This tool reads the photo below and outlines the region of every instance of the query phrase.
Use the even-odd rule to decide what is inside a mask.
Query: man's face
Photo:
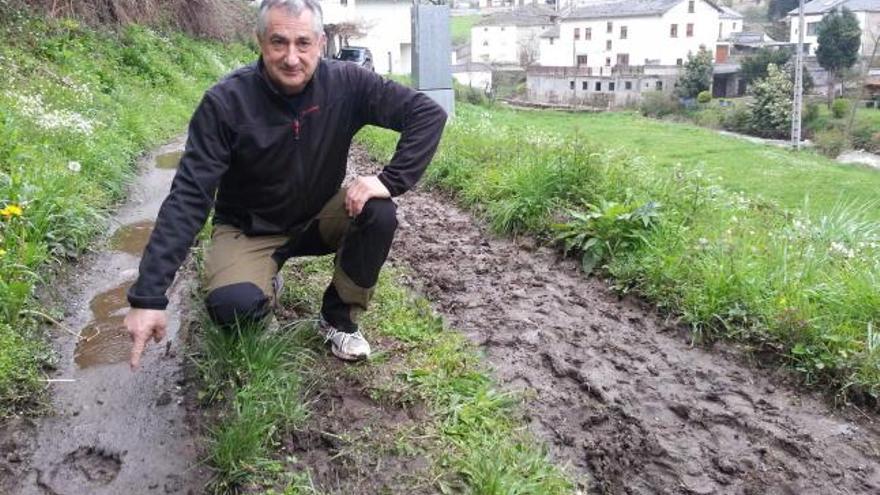
[[[288,95],[300,93],[311,79],[316,69],[325,41],[325,36],[316,34],[313,28],[313,13],[305,8],[299,16],[290,15],[282,8],[271,8],[267,14],[267,27],[265,35],[259,41],[262,55],[269,77],[279,90]]]

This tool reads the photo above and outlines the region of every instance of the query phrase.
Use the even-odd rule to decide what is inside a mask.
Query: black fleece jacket
[[[364,125],[371,124],[402,132],[393,158],[377,177],[395,197],[416,184],[437,149],[447,114],[429,97],[347,62],[321,60],[312,79],[301,94],[289,97],[279,93],[267,78],[262,60],[231,73],[206,93],[190,121],[188,141],[169,194],[162,204],[152,235],[140,261],[139,277],[127,294],[130,305],[137,308],[164,309],[168,303],[165,293],[213,206],[215,223],[232,224],[248,235],[294,234],[318,212],[338,190],[344,180],[351,139]]]

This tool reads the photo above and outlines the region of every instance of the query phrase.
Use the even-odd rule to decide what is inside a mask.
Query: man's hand
[[[376,176],[358,176],[348,188],[345,200],[345,207],[350,217],[355,217],[360,214],[365,204],[369,199],[376,198],[390,198],[390,193],[388,190]]]
[[[157,343],[161,341],[166,335],[167,319],[165,310],[143,309],[131,308],[125,318],[125,324],[133,343],[131,351],[130,364],[133,371],[139,366],[140,360],[147,343],[151,338]]]

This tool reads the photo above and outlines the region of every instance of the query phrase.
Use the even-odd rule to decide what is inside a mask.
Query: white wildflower
[[[69,161],[67,166],[69,171],[76,173],[80,172],[81,170],[81,166],[80,162],[76,161]]]
[[[854,258],[855,254],[854,250],[848,247],[843,242],[832,241],[829,248],[829,252],[835,255],[840,255],[846,258]]]

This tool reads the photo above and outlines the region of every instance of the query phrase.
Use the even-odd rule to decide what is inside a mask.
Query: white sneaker
[[[332,353],[340,359],[347,361],[354,361],[368,359],[371,352],[371,346],[359,330],[353,333],[342,332],[331,326],[322,319],[319,328],[324,333],[325,343],[330,341]]]

